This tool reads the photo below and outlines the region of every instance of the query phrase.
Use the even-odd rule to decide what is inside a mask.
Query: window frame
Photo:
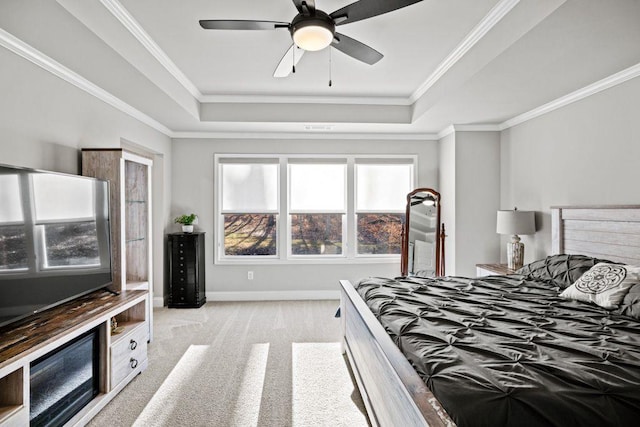
[[[214,219],[214,265],[230,265],[325,264],[359,264],[378,263],[382,261],[396,262],[400,260],[400,254],[357,254],[357,214],[355,209],[356,199],[355,166],[358,159],[374,164],[401,163],[412,165],[411,187],[415,188],[418,181],[418,154],[236,154],[216,154],[214,156]],[[245,255],[229,256],[224,254],[224,225],[222,207],[222,168],[220,167],[228,158],[237,163],[259,159],[274,159],[279,164],[278,201],[276,255],[271,256],[259,255]],[[292,255],[291,250],[291,213],[289,207],[289,164],[299,162],[306,159],[310,164],[314,159],[319,163],[346,162],[346,211],[343,217],[343,249],[341,255]],[[301,212],[297,213],[334,213],[329,211],[317,212]],[[406,213],[404,208],[396,213]]]
[[[217,193],[214,223],[218,223],[216,227],[217,233],[215,248],[214,252],[218,253],[216,259],[223,261],[229,261],[235,263],[241,260],[251,261],[253,263],[260,261],[279,260],[281,253],[280,245],[281,221],[281,167],[280,162],[269,161],[265,163],[264,159],[277,159],[277,157],[261,155],[243,156],[222,156],[218,158],[216,154],[215,164],[217,171],[217,183],[216,187]],[[226,162],[219,162],[219,158],[225,159],[236,159],[239,161],[231,161],[227,163],[240,164],[268,164],[277,166],[276,181],[276,210],[271,210],[267,209],[261,210],[252,209],[244,211],[238,210],[223,210],[223,193],[222,189],[223,177],[223,169],[222,165]],[[276,223],[276,251],[275,255],[226,255],[225,246],[224,214],[236,214],[241,215],[245,214],[274,215]]]
[[[311,158],[306,161],[291,161],[292,157],[288,157],[286,166],[287,172],[287,223],[286,227],[287,237],[287,259],[296,260],[342,260],[347,258],[347,251],[348,233],[347,224],[348,202],[348,168],[347,159],[338,157],[334,159],[328,158],[321,158],[315,159]],[[344,207],[343,211],[337,210],[295,210],[291,208],[291,166],[296,164],[327,165],[343,165],[344,181]],[[342,254],[293,254],[292,235],[292,215],[302,215],[324,214],[335,215],[342,215],[342,227],[341,234]]]
[[[352,196],[354,201],[353,214],[354,227],[352,236],[354,249],[354,259],[395,259],[400,257],[400,254],[370,254],[358,252],[358,215],[361,214],[365,215],[369,214],[373,215],[384,214],[406,214],[406,202],[401,209],[395,210],[383,211],[379,209],[371,210],[364,209],[360,210],[357,209],[357,192],[358,188],[356,168],[358,164],[380,165],[407,164],[412,166],[410,173],[411,180],[410,187],[407,194],[416,188],[417,158],[414,158],[412,163],[408,162],[403,162],[400,160],[408,160],[409,157],[401,156],[398,158],[385,158],[378,162],[376,157],[371,157],[357,156],[354,165],[353,177],[354,181],[353,192]],[[357,160],[363,160],[360,162]]]

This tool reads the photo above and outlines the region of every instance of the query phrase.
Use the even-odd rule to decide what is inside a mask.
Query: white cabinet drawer
[[[140,368],[142,364],[147,358],[147,332],[146,323],[141,325],[120,339],[111,346],[111,386],[112,390],[117,385],[132,372]]]

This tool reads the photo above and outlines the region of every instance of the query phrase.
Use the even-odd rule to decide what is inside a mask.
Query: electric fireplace
[[[60,426],[67,422],[99,393],[99,329],[95,328],[62,347],[32,362],[30,370],[30,426]]]

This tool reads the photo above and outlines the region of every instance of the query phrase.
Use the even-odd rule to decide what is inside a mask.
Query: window
[[[356,170],[356,207],[357,253],[371,255],[400,254],[401,248],[402,225],[405,217],[406,197],[413,187],[413,164],[372,163],[369,159],[358,161],[355,166]]]
[[[278,224],[279,201],[278,182],[279,166],[276,159],[227,159],[227,163],[220,164],[221,199],[221,211],[224,234],[223,247],[223,256],[274,256],[278,254],[277,248]]]
[[[290,254],[295,255],[343,255],[344,217],[346,213],[346,161],[336,164],[298,163],[291,159],[289,166]]]
[[[217,180],[216,208],[217,234],[216,255],[218,261],[267,260],[274,262],[309,260],[330,260],[336,262],[377,257],[398,257],[401,249],[401,234],[407,195],[414,186],[415,156],[321,156],[285,155],[263,156],[217,155],[215,163]]]

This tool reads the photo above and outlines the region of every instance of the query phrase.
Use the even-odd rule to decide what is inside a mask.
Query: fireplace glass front
[[[99,329],[95,328],[75,339],[61,348],[38,359],[31,364],[30,377],[31,392],[30,405],[30,426],[61,426],[67,422],[99,393]]]

